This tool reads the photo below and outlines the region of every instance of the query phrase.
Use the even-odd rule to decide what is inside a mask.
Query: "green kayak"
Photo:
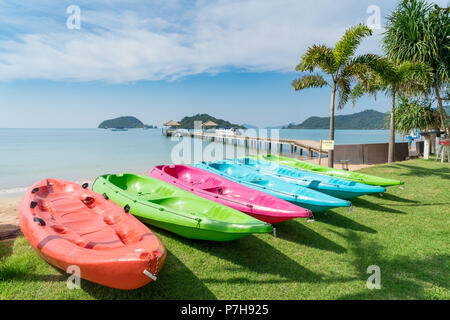
[[[119,175],[104,175],[97,178],[94,183],[93,190],[98,193],[124,207],[141,221],[172,232],[187,238],[218,241],[228,241],[240,238],[255,233],[269,233],[273,230],[271,225],[256,219],[239,211],[200,197],[170,184],[148,176],[129,174],[121,174]]]
[[[325,175],[348,180],[369,185],[385,187],[390,186],[397,185],[401,185],[404,183],[401,181],[392,179],[388,179],[361,173],[337,169],[319,165],[303,161],[293,158],[283,156],[271,155],[265,155],[251,156],[252,158],[256,158],[262,160],[278,163],[281,165],[289,166],[298,169],[311,172],[320,173]]]

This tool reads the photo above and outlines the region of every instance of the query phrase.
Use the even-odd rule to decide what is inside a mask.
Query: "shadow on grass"
[[[388,260],[383,252],[384,248],[375,242],[371,241],[363,241],[359,235],[349,230],[344,237],[349,241],[349,249],[353,254],[354,259],[350,260],[364,286],[363,290],[357,293],[341,296],[340,299],[428,299],[437,298],[432,291],[426,291],[432,285],[447,289],[448,290],[450,287],[448,280],[448,262],[450,258],[450,254],[440,254],[421,259],[416,259],[406,256],[396,256]],[[376,265],[380,267],[381,279],[381,290],[372,290],[365,288],[365,283],[371,274],[367,274],[367,268],[371,265]]]
[[[371,228],[361,224],[351,219],[344,216],[333,211],[328,211],[327,215],[316,214],[315,216],[317,221],[330,225],[346,229],[374,234],[378,232]],[[357,214],[357,211],[354,213]]]
[[[0,241],[0,260],[5,258],[9,256],[13,253],[14,240],[12,239],[6,239],[8,240],[4,240]]]
[[[345,253],[346,249],[330,240],[324,237],[295,220],[290,220],[276,225],[277,233],[277,237],[291,242],[322,250],[334,252],[339,254],[341,253]]]
[[[370,202],[361,198],[358,198],[353,200],[352,204],[356,207],[356,209],[359,207],[367,209],[374,211],[390,213],[401,214],[408,214],[404,212],[396,209],[391,208],[372,202]]]
[[[13,248],[15,240],[12,239],[0,242],[0,254],[2,254],[2,260],[0,260],[0,281],[15,280],[24,280],[32,282],[44,282],[63,281],[67,279],[63,274],[64,272],[54,267],[53,268],[59,272],[60,271],[60,275],[56,274],[44,274],[36,272],[36,261],[33,259],[36,254],[34,251],[30,251],[30,257],[17,256],[13,256]],[[43,264],[47,263],[43,260],[38,260],[38,262]]]
[[[158,277],[157,281],[152,282],[141,288],[134,290],[120,290],[102,286],[81,278],[81,289],[91,296],[100,299],[212,299],[216,299],[215,295],[198,279],[196,275],[175,256],[169,250],[165,263]],[[0,262],[0,281],[5,281],[9,280],[27,282],[39,282],[51,284],[55,283],[55,290],[62,288],[65,289],[65,283],[70,275],[63,270],[49,264],[39,257],[27,243],[27,249],[16,256],[12,254],[12,246],[15,240],[10,240],[11,242],[8,246],[9,257]],[[0,252],[5,252],[5,247],[4,242],[0,242]],[[51,266],[48,273],[42,275],[42,270],[46,269],[47,265]]]
[[[13,239],[20,235],[21,233],[20,227],[16,225],[8,224],[0,224],[0,241],[6,240],[9,239]]]
[[[408,171],[406,172],[400,173],[400,176],[410,176],[412,175],[420,177],[424,177],[428,176],[433,175],[440,177],[444,179],[450,179],[449,169],[448,165],[444,166],[443,168],[439,168],[435,169],[422,167],[408,164],[399,163],[399,164],[395,165],[397,166],[404,169],[408,169]],[[435,163],[438,164],[438,162]]]
[[[202,242],[186,239],[178,239],[187,245],[209,254],[231,262],[236,265],[236,268],[226,268],[225,271],[242,272],[249,271],[261,275],[269,275],[276,276],[278,279],[261,280],[238,277],[230,279],[225,279],[218,269],[216,277],[203,279],[204,282],[215,283],[265,283],[296,282],[316,282],[321,281],[321,276],[304,267],[264,241],[254,236],[250,236],[230,242],[219,243],[209,242]]]
[[[450,202],[435,202],[431,203],[427,203],[411,204],[402,205],[400,204],[388,204],[388,206],[394,206],[411,207],[422,207],[435,206],[439,206],[450,205]]]
[[[384,193],[382,197],[380,197],[379,195],[375,195],[373,194],[368,196],[378,199],[381,199],[398,202],[407,203],[420,203],[420,201],[404,198],[388,193]],[[402,205],[404,204],[400,204],[398,205]]]
[[[216,297],[195,274],[174,255],[168,249],[166,260],[157,280],[152,282],[141,288],[134,290],[119,290],[106,287],[84,280],[82,281],[81,286],[86,292],[97,299],[150,299],[154,300],[161,299],[174,299],[178,300],[191,299],[216,299]]]

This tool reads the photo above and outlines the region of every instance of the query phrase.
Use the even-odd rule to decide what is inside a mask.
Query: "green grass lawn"
[[[167,259],[157,281],[137,290],[123,291],[108,288],[82,280],[80,290],[69,290],[66,286],[67,274],[56,269],[37,256],[24,237],[0,243],[0,298],[5,299],[360,299],[450,299],[450,165],[428,160],[416,160],[388,165],[382,165],[363,170],[360,172],[403,180],[406,185],[392,187],[382,196],[366,196],[353,200],[354,210],[349,214],[345,208],[315,215],[316,221],[309,224],[304,218],[277,224],[277,239],[268,234],[247,237],[233,242],[221,243],[188,240],[167,232],[150,227],[162,240],[168,251]],[[367,269],[372,264],[381,268],[381,290],[370,290],[366,287]]]

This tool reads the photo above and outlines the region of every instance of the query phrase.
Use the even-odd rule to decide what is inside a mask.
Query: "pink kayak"
[[[172,184],[202,197],[225,205],[245,213],[265,222],[270,223],[276,223],[295,218],[307,218],[312,216],[311,211],[293,204],[289,202],[257,190],[246,187],[236,182],[231,181],[208,171],[190,166],[182,165],[164,165],[154,167],[150,172],[150,176]]]

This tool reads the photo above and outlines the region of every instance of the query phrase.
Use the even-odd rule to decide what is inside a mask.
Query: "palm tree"
[[[381,91],[390,96],[392,101],[390,117],[390,133],[388,153],[388,163],[394,162],[395,144],[395,113],[396,99],[399,94],[414,96],[427,92],[431,82],[432,73],[430,67],[421,62],[407,62],[397,65],[388,59],[374,55],[374,56],[366,65],[366,73],[358,77],[358,83],[353,89],[350,95],[353,105],[357,99],[366,93],[375,97],[377,92]]]
[[[366,37],[372,35],[372,30],[363,24],[359,24],[348,29],[333,49],[325,45],[314,45],[308,48],[306,52],[302,57],[300,62],[295,69],[301,72],[310,72],[293,81],[292,85],[296,91],[312,88],[321,88],[327,86],[331,88],[330,119],[330,140],[334,140],[334,119],[336,92],[339,96],[338,109],[342,109],[348,100],[351,89],[351,83],[355,76],[361,73],[363,69],[361,63],[371,56],[367,56],[353,57],[362,40]],[[333,168],[334,162],[334,152],[330,150],[328,156],[328,166]],[[313,73],[317,68],[323,73]],[[355,62],[357,58],[360,62]]]
[[[435,95],[439,106],[441,127],[445,131],[445,119],[443,106],[440,91],[444,89],[448,90],[450,74],[450,27],[449,8],[440,8],[427,3],[423,0],[403,0],[391,15],[387,17],[387,21],[386,30],[383,41],[383,47],[388,57],[397,64],[408,61],[420,61],[425,63],[432,68],[433,78],[429,88]]]
[[[396,127],[396,131],[401,133],[404,135],[408,134],[410,131],[415,129],[428,130],[431,128],[435,129],[439,128],[439,114],[438,110],[432,108],[432,102],[426,99],[417,100],[417,99],[412,100],[401,97],[395,111]]]

